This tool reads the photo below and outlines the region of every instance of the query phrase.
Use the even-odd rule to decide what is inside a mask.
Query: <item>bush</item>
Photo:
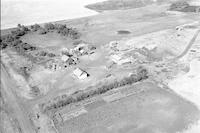
[[[21,30],[27,33],[29,31],[28,27],[27,27],[23,25],[22,25],[20,29]]]
[[[48,53],[48,56],[51,57],[55,57],[56,55],[52,53]]]
[[[146,68],[145,70],[145,68],[141,66],[137,68],[137,74],[139,79],[143,79],[148,77],[148,72]]]
[[[25,31],[18,29],[14,31],[11,31],[12,36],[17,37],[18,36],[19,37],[25,35],[27,33]]]
[[[1,42],[0,45],[0,50],[7,48],[8,45],[4,42]]]
[[[58,29],[58,32],[63,30],[68,27],[65,26],[67,25],[59,24],[55,24],[54,26],[57,31]]]
[[[31,69],[31,67],[27,66],[29,67],[25,66],[24,67],[20,67],[20,74],[26,78],[24,79],[28,79],[29,77],[29,72]]]
[[[38,34],[42,34],[41,35],[48,33],[47,32],[44,28],[40,28],[38,32]]]
[[[54,30],[55,28],[54,24],[50,23],[46,23],[44,26],[45,30],[49,31],[50,30]]]
[[[37,24],[33,24],[35,25],[31,25],[32,32],[33,31],[37,31],[41,29],[41,26]]]
[[[64,36],[68,36],[72,38],[72,39],[76,39],[80,38],[80,32],[79,34],[77,30],[72,28],[68,28],[66,25],[60,24],[55,24],[55,25],[51,23],[48,23],[44,25],[44,29],[47,31],[52,30],[56,30],[57,32],[58,33]]]
[[[15,39],[13,36],[9,34],[9,35],[2,36],[1,38],[2,42],[8,43],[14,41]]]
[[[17,36],[23,36],[24,35],[29,31],[28,27],[24,26],[25,25],[18,24],[18,28],[16,29],[17,30],[11,31],[12,35]]]
[[[14,40],[11,44],[12,47],[14,47],[19,45],[23,42],[21,40],[17,39],[18,40]]]
[[[20,45],[25,51],[30,50],[31,51],[36,50],[36,47],[33,46],[27,43],[23,43]]]
[[[190,6],[189,5],[186,1],[177,1],[179,2],[172,3],[170,7],[170,10],[173,10],[178,11],[183,9]]]

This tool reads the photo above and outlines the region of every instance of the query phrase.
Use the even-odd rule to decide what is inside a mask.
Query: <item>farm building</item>
[[[112,61],[116,63],[120,61],[122,58],[120,55],[115,54],[110,56]]]
[[[118,63],[118,65],[121,65],[131,63],[131,60],[128,58],[124,58],[126,59],[121,59]]]
[[[131,59],[127,57],[126,58],[122,58],[122,56],[115,54],[113,55],[111,55],[111,60],[116,63],[116,64],[121,65],[129,63],[131,63]]]
[[[88,73],[80,69],[81,68],[76,68],[73,72],[74,75],[79,79],[85,79],[90,75]]]
[[[111,41],[109,44],[110,49],[111,48],[114,47],[118,47],[117,46],[119,42],[117,41]]]
[[[73,49],[73,53],[76,53],[78,55],[82,55],[94,53],[92,52],[97,48],[94,46],[90,44],[82,43],[78,45]]]
[[[65,62],[70,58],[70,57],[66,55],[62,55],[61,58],[62,61]]]

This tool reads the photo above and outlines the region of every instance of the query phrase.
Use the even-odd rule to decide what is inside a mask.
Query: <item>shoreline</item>
[[[36,24],[42,25],[46,23],[56,23],[64,21],[66,22],[89,17],[94,16],[99,14],[100,13],[96,11],[91,9],[87,8],[87,5],[105,1],[106,0],[88,0],[87,2],[83,3],[83,5],[80,4],[75,2],[71,4],[67,10],[63,9],[62,13],[56,12],[55,13],[55,14],[50,15],[51,16],[45,16],[46,14],[49,15],[47,13],[42,13],[44,14],[40,16],[42,17],[40,18],[38,18],[36,14],[37,14],[37,10],[41,10],[36,8],[34,14],[31,14],[31,17],[35,18],[33,22],[31,21],[29,15],[28,17],[28,13],[24,15],[24,14],[16,16],[16,18],[22,17],[25,19],[20,21],[22,22],[19,22],[21,24],[29,27],[29,26],[38,23]],[[4,25],[2,21],[1,22],[1,32],[9,31],[13,29],[17,28],[18,22],[15,21],[17,24],[9,24],[4,23]],[[1,16],[1,20],[6,20],[4,22],[8,21],[8,23],[10,22],[4,18],[7,15],[5,14],[9,14],[8,10],[7,12],[5,11],[7,13],[2,13]],[[73,11],[65,14],[65,12],[69,12],[67,11],[71,8],[70,7],[74,10]],[[22,3],[27,6],[31,6],[29,4],[35,3],[33,2],[31,3]],[[69,2],[65,2],[64,0],[63,4],[67,4]],[[57,16],[54,18],[52,18],[52,16]],[[23,23],[24,20],[28,22]],[[6,6],[7,3],[3,3],[5,4],[4,6]],[[42,11],[46,9],[44,9],[43,8],[41,12],[44,12]],[[42,16],[44,16],[46,17],[44,19]],[[40,5],[45,4],[43,3]],[[69,14],[71,13],[72,15]],[[39,21],[37,20],[40,19]],[[43,2],[45,1],[41,1]],[[50,2],[52,2],[51,0]],[[15,4],[14,2],[13,4]],[[1,7],[3,8],[3,6]],[[51,14],[50,12],[49,14]],[[62,4],[62,1],[61,2]],[[91,3],[88,3],[89,2]],[[11,6],[12,8],[12,5]],[[75,7],[77,8],[74,8]]]

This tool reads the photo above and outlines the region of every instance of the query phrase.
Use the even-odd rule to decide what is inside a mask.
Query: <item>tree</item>
[[[186,1],[179,1],[177,2],[176,2],[172,4],[171,3],[170,10],[173,10],[178,11],[183,9],[190,6],[189,5]]]
[[[32,32],[33,31],[37,31],[41,29],[41,26],[37,24],[33,24],[35,25],[31,25]]]
[[[29,28],[23,25],[21,26],[21,30],[25,32],[26,34],[29,30]]]
[[[21,28],[21,24],[18,24],[17,27],[20,28]]]
[[[12,48],[13,47],[20,45],[22,42],[21,40],[17,39],[15,40],[11,43]]]
[[[54,26],[57,31],[58,29],[58,32],[64,30],[66,27],[66,25],[62,24],[55,24]]]
[[[54,30],[55,28],[54,24],[50,23],[46,23],[44,26],[45,30],[48,30],[46,31],[50,30]]]
[[[1,42],[0,45],[0,50],[3,49],[4,49],[8,46],[5,42]]]
[[[137,75],[140,80],[142,79],[146,79],[148,77],[148,73],[147,68],[146,70],[143,66],[139,66],[137,69]]]
[[[26,31],[18,29],[17,30],[11,31],[12,36],[17,37],[15,36],[20,36],[18,37],[25,35],[26,33]]]

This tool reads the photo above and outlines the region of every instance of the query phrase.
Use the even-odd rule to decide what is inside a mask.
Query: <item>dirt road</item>
[[[197,30],[193,37],[190,41],[189,43],[183,52],[178,56],[173,60],[176,60],[182,57],[186,54],[187,54],[188,51],[192,46],[198,36],[200,32],[200,28],[199,30]]]
[[[28,118],[28,113],[27,113],[14,92],[13,89],[17,88],[17,86],[11,78],[7,72],[4,65],[3,65],[1,61],[1,85],[2,91],[4,91],[6,95],[5,97],[8,103],[14,111],[15,116],[19,122],[21,128],[23,133],[35,133],[34,129],[33,128],[29,119]]]

